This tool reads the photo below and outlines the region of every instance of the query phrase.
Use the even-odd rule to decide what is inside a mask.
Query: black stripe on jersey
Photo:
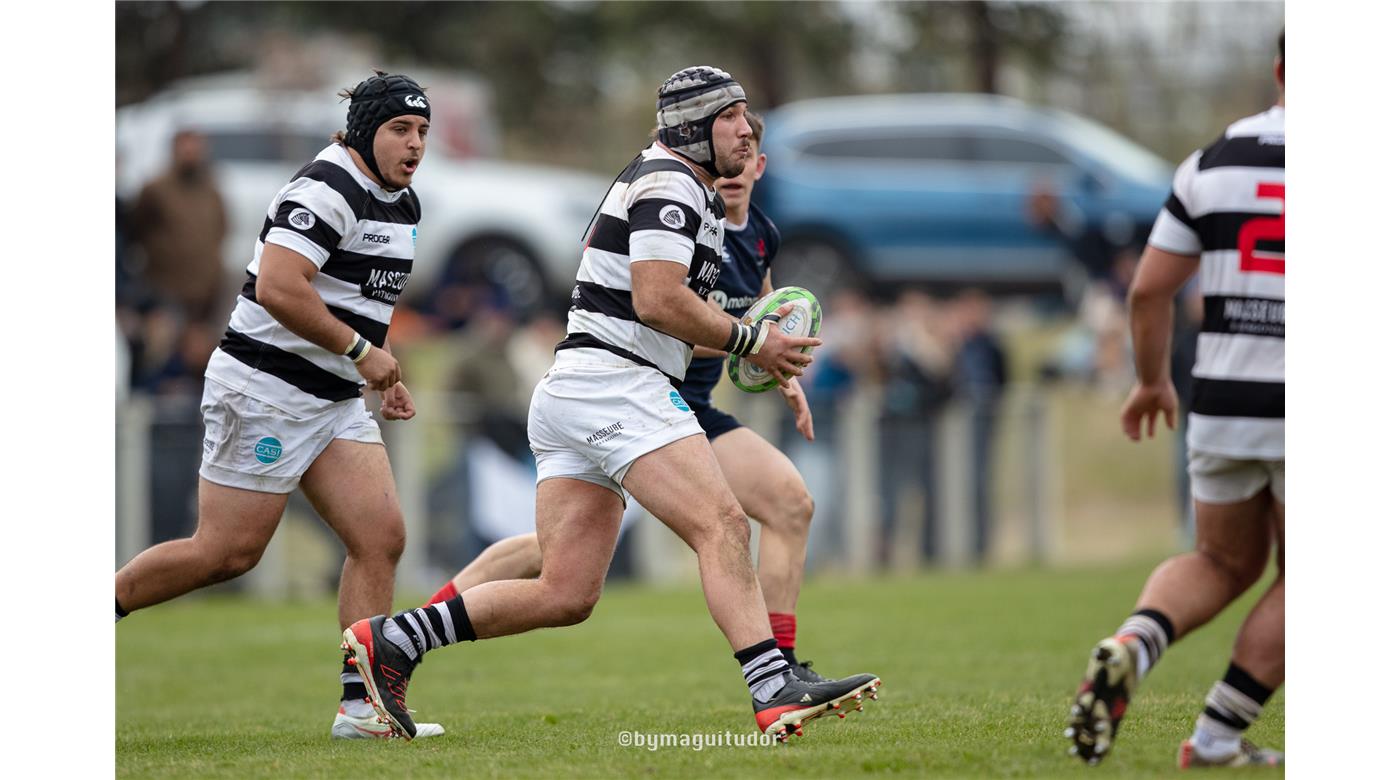
[[[334,306],[327,305],[328,311],[338,320],[346,324],[377,347],[383,348],[386,341],[389,325],[345,309]]]
[[[1285,338],[1285,302],[1281,299],[1211,295],[1204,297],[1204,318],[1200,332],[1207,333],[1233,334]]]
[[[219,346],[229,356],[255,369],[269,374],[311,395],[333,402],[360,397],[360,384],[345,379],[321,368],[305,358],[251,338],[230,328],[226,332]]]
[[[340,321],[348,325],[371,342],[375,346],[382,348],[387,338],[387,333],[389,325],[339,307],[332,306],[327,304],[328,311]],[[241,291],[241,296],[257,304],[256,291],[256,276],[248,272],[247,279]]]
[[[366,200],[372,198],[368,191],[351,173],[341,166],[329,160],[313,160],[297,172],[292,179],[305,178],[324,183],[339,194],[355,214],[357,220],[364,218],[362,212]]]
[[[387,333],[389,325],[342,308],[327,304],[328,311],[340,321],[348,325],[371,342],[375,346],[382,348],[387,339]],[[247,278],[240,292],[241,296],[253,302],[258,303],[256,296],[256,276],[248,272]]]
[[[1285,406],[1285,386],[1283,382],[1266,382],[1193,378],[1192,413],[1213,416],[1283,419]]]
[[[689,273],[690,281],[688,286],[703,298],[707,298],[717,282],[721,271],[721,260],[719,254],[712,248],[704,244],[697,243]]]
[[[315,160],[299,171],[293,180],[302,177],[325,183],[343,197],[352,210],[357,221],[366,219],[397,224],[415,224],[421,220],[421,205],[415,192],[410,188],[394,202],[386,203],[373,196],[348,170],[329,160]]]
[[[393,203],[387,203],[371,196],[367,200],[359,219],[369,220],[397,224],[417,224],[420,220],[421,211],[415,194],[410,190]]]
[[[628,350],[608,343],[601,340],[591,334],[578,332],[568,334],[565,339],[556,345],[555,351],[574,348],[592,348],[604,350],[624,358],[644,367],[655,369],[664,375],[675,388],[679,389],[683,383],[682,379],[668,375],[655,364]]]
[[[1279,168],[1281,174],[1285,164],[1285,148],[1283,144],[1260,143],[1260,136],[1239,136],[1235,137],[1223,137],[1203,150],[1197,170],[1204,171],[1212,168],[1227,167]]]
[[[681,161],[673,159],[657,159],[645,160],[639,157],[626,167],[617,181],[629,184],[649,174],[667,171],[685,173],[698,184],[704,186],[693,169]]]
[[[1196,230],[1195,219],[1191,217],[1173,190],[1163,206],[1170,214],[1186,226],[1194,231]]]
[[[644,198],[635,202],[629,210],[627,222],[631,231],[646,230],[662,230],[682,235],[693,241],[697,235],[700,228],[701,220],[699,214],[688,205],[675,201],[657,198]]]
[[[586,246],[625,256],[630,254],[629,229],[627,221],[605,214],[599,213],[593,231]]]
[[[1276,222],[1282,219],[1282,215],[1278,214],[1238,212],[1209,212],[1196,217],[1192,225],[1200,239],[1203,251],[1222,250],[1235,250],[1239,248],[1239,234],[1245,223],[1257,219],[1271,220]],[[1256,242],[1255,251],[1283,254],[1285,243],[1282,239],[1267,239]]]
[[[578,281],[572,293],[572,308],[601,314],[618,319],[635,322],[640,321],[635,312],[630,291],[611,288],[585,281]]]
[[[269,221],[265,219],[265,226],[258,240],[265,241],[267,234],[272,227],[283,228],[303,235],[310,241],[328,252],[334,252],[341,239],[341,235],[332,227],[329,220],[323,215],[297,201],[285,200],[279,206],[275,218]],[[309,228],[292,224],[289,220],[292,212],[298,209],[308,211],[315,216],[314,223]]]
[[[360,287],[362,295],[367,299],[394,305],[406,285],[414,263],[411,259],[392,258],[347,251],[336,251],[321,268],[321,272],[331,277]]]

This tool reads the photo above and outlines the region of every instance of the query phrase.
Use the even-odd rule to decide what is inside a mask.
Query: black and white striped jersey
[[[1190,156],[1177,170],[1172,191],[1152,230],[1148,243],[1166,252],[1201,256],[1200,279],[1205,315],[1197,344],[1192,407],[1188,424],[1188,446],[1203,452],[1229,457],[1284,458],[1285,359],[1284,340],[1284,237],[1285,159],[1284,108],[1278,105],[1265,112],[1234,122],[1216,142]]]
[[[306,257],[320,269],[311,282],[330,312],[378,347],[384,346],[394,306],[411,273],[421,207],[411,188],[388,193],[359,171],[344,146],[332,143],[297,173],[272,201],[247,270],[247,279],[231,316],[229,326],[206,371],[206,378],[295,415],[311,415],[338,401],[359,397],[363,383],[351,359],[306,341],[283,326],[256,301],[255,284],[265,243],[280,245]]]
[[[707,296],[719,277],[723,237],[723,207],[718,195],[685,163],[654,143],[628,165],[606,195],[581,259],[567,324],[567,336],[555,349],[602,349],[660,371],[676,386],[681,384],[692,356],[693,346],[640,322],[632,305],[631,262],[665,259],[688,267],[687,285],[702,297]]]

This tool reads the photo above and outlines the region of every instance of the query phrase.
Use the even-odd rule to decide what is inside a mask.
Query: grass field
[[[1148,680],[1125,721],[1117,746],[1103,765],[1090,769],[1065,755],[1064,717],[1090,645],[1119,625],[1152,563],[1106,569],[949,574],[862,581],[821,580],[803,590],[798,652],[827,674],[878,672],[885,682],[880,699],[846,721],[823,717],[790,745],[767,748],[620,748],[617,733],[746,733],[755,727],[737,666],[705,610],[698,588],[658,589],[610,585],[592,618],[583,625],[455,647],[433,653],[414,677],[409,699],[420,719],[444,723],[448,736],[411,743],[332,743],[327,736],[338,696],[339,642],[333,603],[267,604],[224,597],[185,600],[134,615],[117,627],[117,774],[122,777],[688,777],[884,775],[954,777],[1173,777],[1175,745],[1189,732],[1207,689],[1225,668],[1233,633],[1246,611],[1243,603],[1173,648]],[[1250,734],[1260,744],[1284,748],[1283,695],[1278,693]],[[1281,769],[1246,772],[1282,776]]]

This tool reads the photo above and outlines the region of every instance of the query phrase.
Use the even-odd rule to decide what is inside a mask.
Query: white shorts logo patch
[[[679,229],[683,227],[685,223],[685,217],[680,207],[675,205],[667,205],[660,210],[659,217],[662,223],[674,229]]]
[[[316,219],[312,212],[304,208],[297,208],[292,211],[288,218],[289,223],[297,229],[304,231],[309,229],[315,225]]]

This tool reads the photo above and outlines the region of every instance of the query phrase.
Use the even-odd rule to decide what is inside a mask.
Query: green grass
[[[411,743],[332,743],[327,736],[338,693],[339,650],[333,603],[267,604],[225,597],[192,598],[137,614],[118,625],[117,770],[121,777],[692,777],[886,775],[956,777],[1172,777],[1175,746],[1189,732],[1208,686],[1224,671],[1233,635],[1247,608],[1243,602],[1171,650],[1139,693],[1106,764],[1091,770],[1065,755],[1064,717],[1090,646],[1122,621],[1152,563],[1103,569],[946,574],[879,580],[811,582],[803,592],[798,651],[829,674],[876,671],[885,681],[880,701],[844,721],[824,717],[791,745],[768,748],[619,748],[616,733],[747,732],[754,727],[746,693],[730,651],[705,611],[698,588],[610,587],[590,620],[582,625],[436,651],[415,676],[409,698],[421,719],[443,722],[448,736]],[[1283,693],[1278,694],[1250,733],[1261,744],[1283,748]]]

